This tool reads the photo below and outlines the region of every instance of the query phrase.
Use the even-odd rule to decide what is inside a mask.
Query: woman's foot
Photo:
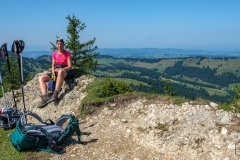
[[[41,95],[41,97],[42,101],[36,106],[39,108],[41,108],[47,105],[48,103],[48,101],[49,99],[47,94],[43,95]]]
[[[52,98],[47,101],[47,103],[49,103],[57,100],[58,98],[59,91],[54,90],[52,97]]]

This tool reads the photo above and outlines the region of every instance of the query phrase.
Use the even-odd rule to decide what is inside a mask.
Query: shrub
[[[108,77],[102,82],[101,87],[99,91],[99,97],[101,98],[110,97],[116,95],[123,94],[129,92],[133,92],[133,90],[126,82],[115,80],[111,78],[108,78]]]

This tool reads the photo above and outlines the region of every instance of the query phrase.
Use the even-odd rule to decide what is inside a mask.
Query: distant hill
[[[23,70],[24,78],[28,78],[30,79],[34,77],[36,73],[39,73],[50,68],[51,64],[51,56],[49,55],[42,55],[35,59],[34,58],[22,57],[23,64]],[[0,68],[3,63],[7,63],[2,59],[0,59]],[[10,52],[9,50],[9,56],[17,56]],[[3,77],[6,73],[2,70],[1,71]],[[17,69],[19,68],[14,68]]]
[[[199,56],[204,57],[210,57],[214,58],[219,57],[240,57],[240,51],[238,52],[231,51],[222,52],[220,51],[216,52],[212,51],[196,50],[173,49],[169,48],[161,49],[159,48],[100,48],[96,51],[100,53],[100,55],[108,55],[112,56],[116,58],[136,58],[147,59],[166,58],[172,58],[191,57]]]
[[[199,50],[193,50],[175,49],[167,48],[163,49],[157,48],[100,48],[95,52],[99,52],[101,56],[102,55],[108,55],[112,56],[116,58],[137,58],[146,59],[167,58],[171,58],[192,57],[198,56],[205,57],[210,57],[214,58],[219,57],[239,57],[240,59],[240,52],[228,51],[223,52],[219,51],[218,52]],[[35,59],[40,56],[45,55],[50,55],[53,53],[50,51],[24,51],[23,54],[24,57],[33,58]]]
[[[103,78],[107,76],[120,79],[129,83],[131,87],[135,89],[136,91],[163,94],[164,92],[164,84],[167,76],[169,79],[173,87],[173,91],[179,96],[185,97],[191,99],[201,98],[211,100],[217,102],[229,102],[234,93],[233,89],[236,85],[240,85],[240,58],[238,52],[214,52],[195,50],[165,49],[155,49],[144,48],[140,49],[97,49],[100,54],[97,58],[99,64],[93,74],[97,77]],[[51,52],[44,52],[37,51],[35,52],[23,52],[23,59],[24,77],[32,77],[36,74],[50,68],[51,64]]]
[[[50,51],[23,51],[22,56],[23,54],[23,57],[31,58],[35,59],[41,56],[46,55],[52,55],[52,52]]]
[[[117,58],[107,55],[99,55],[97,59],[99,63],[94,73],[95,76],[103,78],[107,76],[119,79],[128,82],[132,88],[138,91],[151,93],[164,94],[164,86],[167,76],[171,83],[173,88],[173,92],[178,96],[185,97],[192,100],[200,98],[217,102],[229,102],[233,94],[233,89],[235,86],[240,84],[240,78],[239,74],[240,68],[240,58],[230,58],[226,57],[218,58],[209,58],[197,56],[195,57],[169,58],[150,59],[132,58]]]

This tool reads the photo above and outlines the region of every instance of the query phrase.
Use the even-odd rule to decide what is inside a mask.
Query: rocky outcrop
[[[77,144],[74,140],[67,142],[66,149],[66,153],[59,155],[55,155],[47,153],[38,153],[33,156],[40,154],[44,154],[45,158],[56,159],[131,159],[137,160],[154,159],[163,159],[206,160],[210,159],[223,160],[237,159],[239,158],[235,153],[235,145],[240,139],[240,134],[239,119],[240,115],[218,109],[218,104],[213,102],[205,103],[187,102],[177,105],[161,96],[150,99],[146,97],[137,95],[116,98],[113,103],[104,105],[98,109],[102,111],[84,118],[79,116],[81,132],[82,130],[82,140],[84,144]],[[39,74],[34,79],[24,86],[26,105],[27,110],[33,111],[45,120],[49,118],[54,120],[64,113],[77,114],[80,102],[87,94],[84,88],[95,79],[84,76],[75,79],[71,89],[63,88],[58,102],[49,104],[43,109],[36,108],[36,104],[40,101],[39,92],[37,81]],[[20,90],[18,90],[17,99],[20,106],[21,100]],[[11,93],[7,93],[8,100],[11,104]],[[240,143],[237,149],[239,155],[240,153]],[[74,135],[72,139],[78,139]]]
[[[38,84],[38,80],[39,76],[46,72],[38,74],[22,88],[24,88],[24,93],[25,105],[26,111],[28,111],[36,113],[44,120],[48,119],[52,119],[54,121],[58,118],[63,114],[73,114],[77,113],[82,99],[86,96],[87,93],[84,90],[87,85],[93,81],[93,78],[89,78],[84,75],[78,78],[75,78],[74,81],[69,84],[67,84],[64,82],[62,90],[59,95],[59,101],[50,103],[43,108],[36,108],[37,104],[41,101],[40,92]],[[15,91],[15,96],[17,103],[18,109],[23,110],[22,92],[20,89]],[[5,94],[6,98],[9,106],[13,106],[13,101],[12,94],[13,93],[9,92]],[[50,92],[48,93],[49,97],[51,97],[52,93]]]

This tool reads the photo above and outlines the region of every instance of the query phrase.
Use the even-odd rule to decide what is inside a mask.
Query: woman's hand
[[[64,70],[63,68],[57,68],[56,67],[55,72],[58,72]]]

